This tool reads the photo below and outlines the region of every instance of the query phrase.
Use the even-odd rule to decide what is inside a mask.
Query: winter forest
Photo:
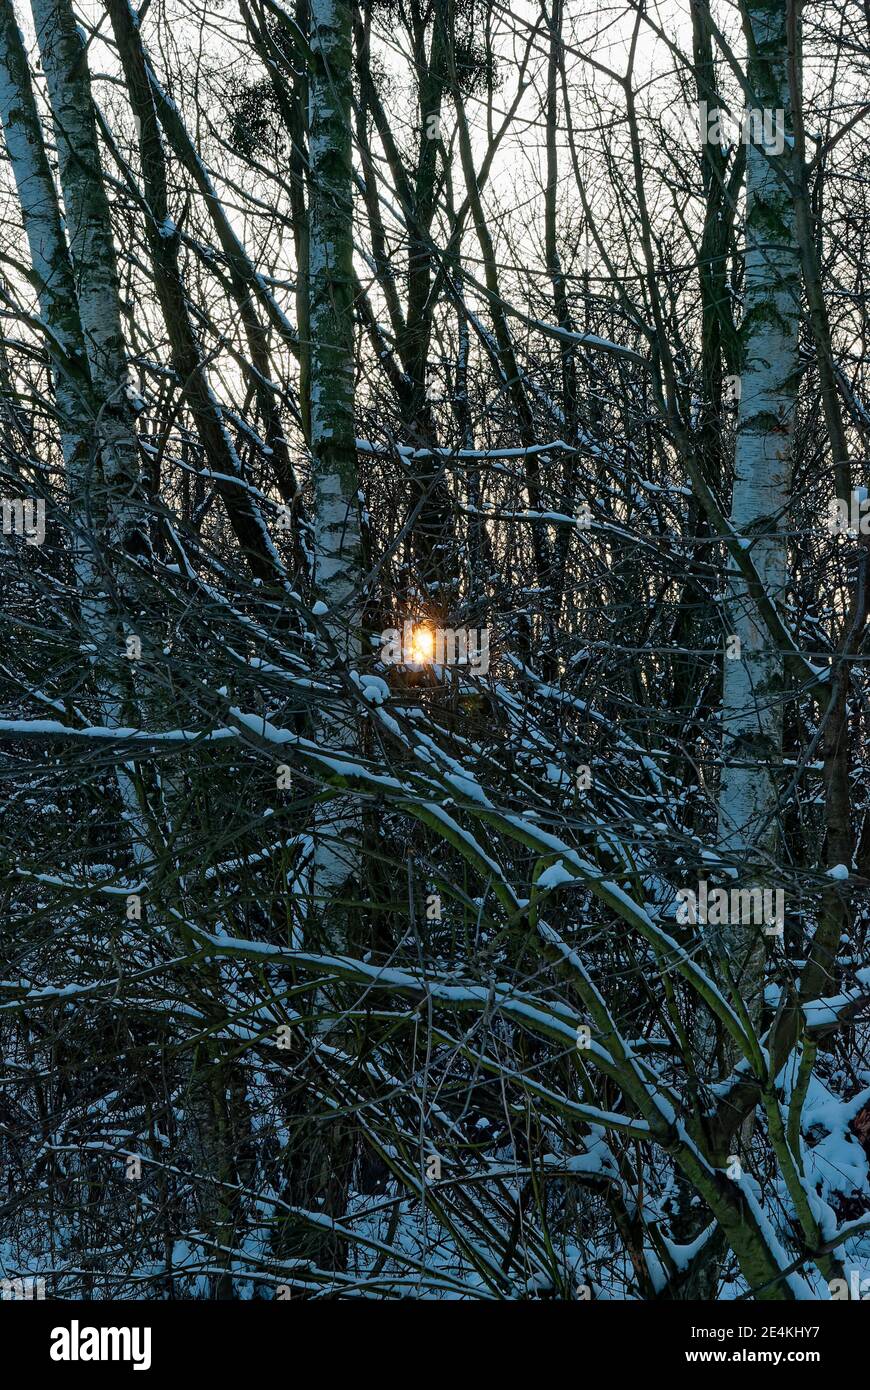
[[[0,1278],[3,1295],[88,1300],[824,1301],[870,1298],[870,151],[870,2],[846,0],[141,0],[0,0],[0,924]]]

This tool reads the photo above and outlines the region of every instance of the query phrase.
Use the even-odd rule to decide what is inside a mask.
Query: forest
[[[870,1299],[870,0],[140,0],[0,0],[0,1297],[97,1302],[408,1301],[717,1303]]]

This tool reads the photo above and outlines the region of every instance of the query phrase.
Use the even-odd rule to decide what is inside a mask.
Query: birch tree
[[[748,52],[746,133],[745,300],[741,337],[742,355],[731,512],[732,528],[755,561],[759,582],[774,605],[781,608],[786,601],[793,441],[800,364],[798,354],[801,301],[801,275],[789,168],[794,125],[788,74],[787,6],[784,2],[745,7],[745,33]],[[779,801],[786,673],[783,659],[761,621],[750,588],[735,576],[729,591],[722,715],[722,774],[719,804],[719,842],[722,850],[773,864],[781,827]],[[747,946],[734,940],[744,956]]]
[[[311,203],[309,212],[308,267],[311,341],[310,392],[311,441],[315,516],[315,579],[329,661],[338,679],[344,680],[361,653],[361,594],[362,564],[354,418],[353,221],[351,152],[351,11],[345,0],[313,0],[310,11],[309,140]],[[359,866],[359,823],[354,809],[327,802],[317,815],[312,873],[313,898],[327,913]],[[337,724],[339,744],[351,754],[359,744],[355,722],[343,714]]]
[[[854,5],[751,5],[744,26],[727,3],[512,6],[375,1],[359,5],[251,0],[203,9],[178,0],[94,12],[69,0],[39,0],[35,74],[9,4],[1,4],[0,566],[2,570],[0,1043],[11,1062],[0,1085],[1,1275],[39,1278],[61,1299],[596,1301],[728,1303],[858,1299],[870,1249],[870,973],[865,948],[870,845],[867,553],[859,493],[868,440],[870,162],[864,144],[870,51]],[[764,888],[783,892],[782,934],[765,952]],[[851,531],[826,522],[831,492],[856,495]],[[409,622],[412,652],[386,650],[394,615]],[[45,498],[44,545],[23,520]],[[142,636],[147,661],[126,657],[124,633]],[[486,664],[467,661],[475,637],[485,638]]]

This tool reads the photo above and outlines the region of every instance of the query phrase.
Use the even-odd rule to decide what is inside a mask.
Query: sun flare
[[[424,664],[430,663],[434,660],[435,648],[435,637],[432,629],[424,625],[418,625],[413,629],[411,648],[413,661]]]

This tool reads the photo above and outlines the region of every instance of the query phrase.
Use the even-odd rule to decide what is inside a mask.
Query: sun
[[[432,629],[424,625],[416,625],[413,630],[411,646],[412,657],[415,662],[423,664],[431,663],[434,659],[435,649],[435,638]]]

